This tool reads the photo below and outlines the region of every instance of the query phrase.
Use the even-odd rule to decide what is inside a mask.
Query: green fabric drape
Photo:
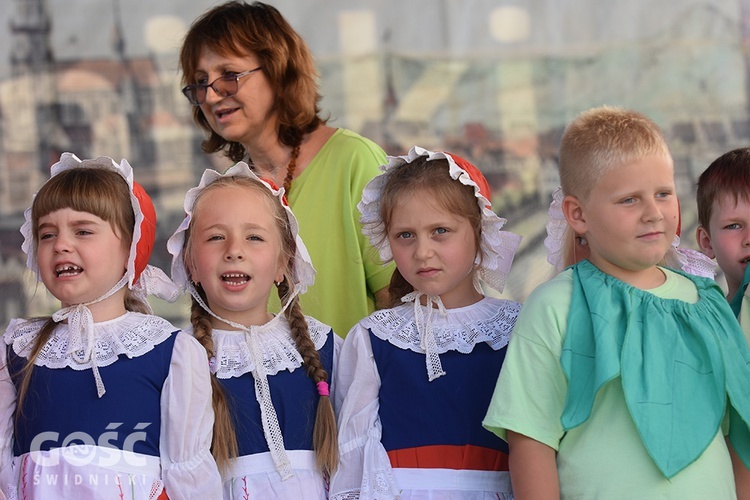
[[[730,402],[730,441],[746,465],[750,467],[750,391],[746,388],[750,377],[750,350],[740,327],[720,289],[713,281],[676,271],[693,282],[697,288],[699,299],[694,305],[680,300],[660,298],[646,291],[638,289],[602,272],[588,261],[582,261],[573,268],[573,294],[561,359],[568,386],[561,422],[566,431],[584,423],[589,418],[597,392],[607,382],[620,378],[628,408],[647,451],[666,478],[670,478],[697,459],[716,436]]]

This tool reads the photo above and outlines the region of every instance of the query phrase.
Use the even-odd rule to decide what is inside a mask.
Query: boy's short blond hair
[[[576,117],[566,128],[563,135],[560,149],[559,168],[561,185],[565,195],[571,195],[585,201],[600,178],[611,169],[640,159],[649,155],[663,155],[672,161],[667,142],[660,128],[650,119],[644,115],[635,111],[617,107],[602,106],[585,111]]]

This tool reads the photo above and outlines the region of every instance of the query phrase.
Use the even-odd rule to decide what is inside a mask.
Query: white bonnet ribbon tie
[[[293,476],[290,460],[286,452],[282,434],[271,396],[264,363],[263,354],[257,334],[253,334],[252,329],[241,324],[223,318],[214,313],[203,300],[193,285],[189,283],[188,290],[191,295],[206,312],[215,318],[226,323],[239,330],[245,332],[250,352],[251,361],[254,367],[252,371],[255,383],[255,391],[260,409],[264,435],[277,471],[284,481]]]
[[[98,369],[94,347],[96,342],[93,324],[93,318],[89,308],[82,304],[68,307],[56,312],[52,318],[57,322],[67,319],[70,336],[68,349],[68,353],[74,360],[80,364],[90,361],[96,385],[98,397],[101,398],[106,391]]]
[[[147,298],[149,295],[153,295],[161,299],[170,303],[174,303],[179,298],[181,291],[161,269],[147,264],[138,279],[134,284],[132,288],[133,293],[148,307],[150,315],[154,313],[153,312]]]
[[[425,351],[428,376],[430,382],[446,374],[442,367],[439,355],[437,351],[437,343],[432,322],[435,306],[436,305],[439,312],[442,316],[446,316],[447,312],[439,296],[426,295],[418,291],[414,291],[401,298],[402,302],[414,301],[414,309],[415,321],[420,338],[420,347]],[[427,317],[425,318],[420,301],[421,296],[426,296],[426,306],[428,310]]]
[[[254,367],[252,372],[254,377],[256,398],[258,399],[261,412],[262,425],[267,444],[277,470],[283,481],[293,476],[290,460],[286,452],[277,414],[271,398],[269,385],[263,360],[263,354],[257,338],[258,334],[254,334],[246,327],[245,330],[250,350],[250,354]]]
[[[81,364],[91,362],[92,368],[97,390],[98,397],[101,398],[106,392],[98,367],[95,349],[96,341],[93,316],[88,306],[102,301],[111,296],[123,287],[127,282],[128,278],[126,274],[110,291],[95,300],[85,303],[73,305],[59,310],[52,315],[53,320],[58,323],[68,319],[69,342],[67,352],[75,361]]]

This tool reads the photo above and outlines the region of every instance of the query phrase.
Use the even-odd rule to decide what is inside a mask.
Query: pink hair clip
[[[316,383],[318,392],[321,397],[328,397],[330,396],[329,387],[328,383],[325,381],[320,381]]]

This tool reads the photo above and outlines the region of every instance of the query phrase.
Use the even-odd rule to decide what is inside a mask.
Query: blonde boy
[[[734,435],[749,428],[750,396],[739,381],[750,379],[750,351],[719,288],[712,281],[657,266],[672,244],[679,218],[671,155],[660,129],[644,115],[620,108],[600,107],[582,113],[565,129],[560,150],[560,175],[564,196],[562,205],[564,216],[576,235],[585,239],[590,256],[533,291],[519,317],[484,425],[510,443],[510,469],[516,499],[575,498],[736,498],[735,474],[739,488],[750,473],[724,439],[721,425],[727,413],[726,401],[731,401],[731,415],[743,415],[731,421],[732,442],[750,463],[750,440]]]

